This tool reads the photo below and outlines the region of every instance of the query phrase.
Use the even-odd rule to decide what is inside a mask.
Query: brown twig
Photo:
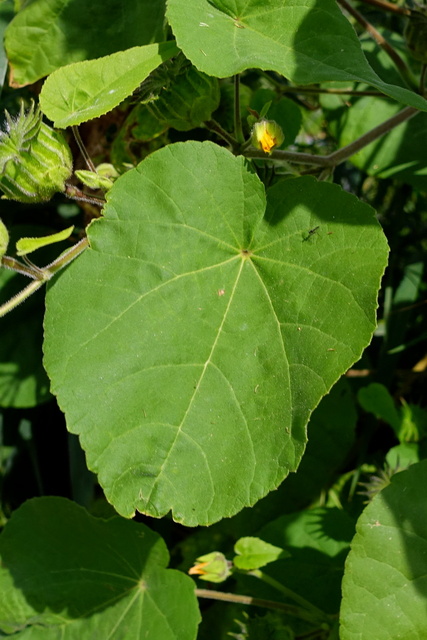
[[[249,149],[244,152],[245,156],[250,158],[279,160],[307,165],[314,165],[324,167],[334,167],[343,162],[360,150],[397,126],[402,123],[418,114],[418,110],[412,107],[406,107],[398,113],[349,144],[328,155],[320,156],[304,153],[275,150],[269,155],[268,155],[257,149]]]
[[[399,6],[391,3],[384,0],[358,0],[360,1],[385,11],[389,11],[393,13],[408,17],[411,14],[410,10],[404,7]]]
[[[336,0],[349,14],[353,16],[375,41],[388,55],[395,65],[404,81],[411,89],[418,90],[418,88],[407,65],[397,52],[377,30],[371,23],[364,18],[364,16],[345,0]]]
[[[257,598],[249,596],[223,592],[206,589],[196,589],[195,592],[196,596],[200,598],[205,598],[235,603],[245,605],[259,606],[260,607],[283,611],[294,617],[305,620],[314,624],[316,622],[313,618],[313,614],[300,607],[280,602]]]

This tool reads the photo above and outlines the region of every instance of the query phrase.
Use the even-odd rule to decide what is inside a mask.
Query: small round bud
[[[198,575],[203,580],[217,583],[225,581],[231,573],[230,568],[232,563],[228,561],[222,553],[214,551],[198,558],[194,566],[187,572],[191,575]]]
[[[252,132],[251,141],[253,146],[264,151],[266,153],[270,154],[275,147],[279,147],[284,141],[284,135],[281,127],[274,121],[262,119],[254,125]]]

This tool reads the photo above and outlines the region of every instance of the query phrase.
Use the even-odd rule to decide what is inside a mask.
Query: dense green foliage
[[[250,640],[421,640],[427,636],[425,561],[426,553],[427,410],[425,406],[427,197],[426,6],[378,0],[128,0],[4,0],[0,4],[0,29],[5,37],[0,63],[2,130],[0,134],[0,337],[0,636],[26,639]]]

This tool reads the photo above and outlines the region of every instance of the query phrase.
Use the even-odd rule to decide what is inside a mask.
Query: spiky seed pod
[[[55,193],[65,191],[65,181],[70,177],[72,170],[72,158],[70,149],[62,135],[43,122],[41,111],[32,104],[26,113],[22,103],[19,115],[13,119],[7,111],[5,131],[0,132],[0,187],[4,193],[3,197],[28,203],[48,201]]]

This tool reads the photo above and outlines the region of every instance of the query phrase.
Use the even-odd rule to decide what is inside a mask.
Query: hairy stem
[[[210,590],[208,589],[196,589],[195,592],[197,597],[230,602],[238,604],[256,606],[271,609],[283,611],[294,617],[310,622],[314,624],[318,624],[319,620],[314,618],[310,612],[302,608],[284,603],[243,595]],[[321,622],[325,622],[325,614]]]
[[[247,574],[258,578],[267,584],[268,584],[280,592],[288,598],[292,599],[307,610],[311,612],[316,619],[325,621],[328,617],[323,611],[313,605],[305,599],[297,594],[293,591],[267,574],[258,569],[247,572]]]
[[[34,279],[29,285],[9,300],[0,306],[0,317],[2,317],[26,300],[32,294],[39,289],[58,271],[67,265],[86,249],[88,242],[87,238],[85,237],[62,254],[51,263],[43,268],[39,268],[34,265],[26,265],[8,256],[3,256],[1,260],[1,265],[20,273],[28,276]]]
[[[292,152],[277,150],[268,155],[257,149],[249,149],[243,154],[249,158],[278,160],[310,165],[314,165],[324,167],[334,167],[343,162],[363,148],[400,124],[416,115],[420,112],[412,107],[406,107],[390,118],[351,143],[328,155],[320,156],[316,156],[306,153]]]

